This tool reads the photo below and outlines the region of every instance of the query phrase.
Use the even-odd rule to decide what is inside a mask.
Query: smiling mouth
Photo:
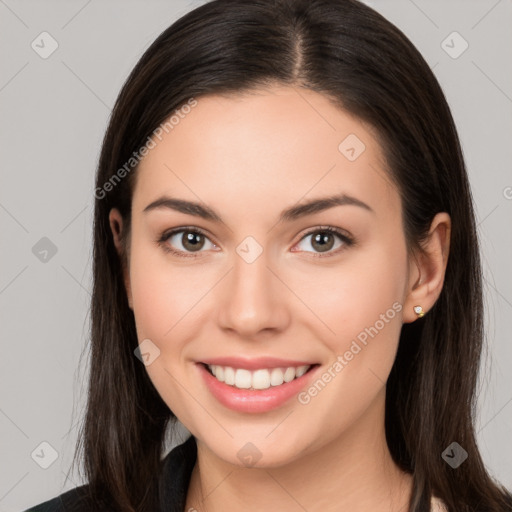
[[[319,364],[273,368],[264,368],[253,370],[201,363],[205,367],[208,372],[220,382],[238,389],[251,390],[264,390],[273,387],[277,387],[297,379],[301,377]]]

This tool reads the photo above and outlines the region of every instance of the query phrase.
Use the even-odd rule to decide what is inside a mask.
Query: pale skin
[[[275,86],[241,95],[200,97],[197,106],[147,154],[137,170],[125,282],[129,302],[135,316],[139,342],[149,338],[160,350],[160,355],[146,370],[162,398],[198,441],[198,459],[192,474],[185,510],[218,512],[275,510],[286,511],[404,511],[411,496],[412,480],[393,463],[386,441],[384,425],[385,383],[393,365],[402,324],[418,320],[413,306],[421,305],[427,316],[442,290],[449,249],[450,217],[445,213],[436,214],[422,252],[407,253],[399,192],[387,176],[381,149],[371,128],[314,92],[287,86]],[[371,326],[396,303],[402,307],[330,383],[305,406],[294,398],[275,410],[256,414],[236,412],[218,402],[199,377],[196,362],[215,356],[269,356],[319,362],[324,372],[365,328]],[[289,221],[278,222],[281,211],[313,199],[344,193],[365,203],[370,209],[353,204],[339,205]],[[143,212],[148,205],[163,196],[198,202],[217,212],[222,223],[162,207]],[[158,244],[162,232],[181,227],[185,229],[200,228],[206,233],[198,252],[183,244],[183,232]],[[312,238],[328,225],[357,240],[353,246],[332,234],[332,248],[322,253]],[[350,134],[355,134],[367,147],[353,162],[346,158],[337,147]],[[235,250],[248,235],[254,238],[264,251],[253,263],[247,263]],[[236,454],[249,441],[263,454],[254,467],[245,467]],[[118,253],[124,251],[119,238],[123,228],[122,216],[114,208],[109,217]],[[181,257],[165,251],[165,245],[193,257]]]

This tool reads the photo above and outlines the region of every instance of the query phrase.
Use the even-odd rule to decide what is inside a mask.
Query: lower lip
[[[272,386],[263,390],[259,390],[239,389],[219,381],[206,369],[205,365],[201,363],[197,363],[201,375],[210,391],[217,400],[226,407],[239,412],[254,413],[260,413],[269,411],[278,408],[284,404],[294,396],[298,394],[310,380],[320,365],[315,365],[302,376],[291,381],[278,386]]]

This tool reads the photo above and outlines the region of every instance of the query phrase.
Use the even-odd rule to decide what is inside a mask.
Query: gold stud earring
[[[414,306],[414,312],[419,316],[417,317],[422,318],[424,315],[425,314],[422,307],[420,306]]]

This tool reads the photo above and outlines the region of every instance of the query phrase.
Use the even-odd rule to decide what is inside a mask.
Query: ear
[[[443,212],[437,214],[432,221],[427,240],[422,245],[422,249],[411,255],[407,293],[404,304],[403,323],[409,323],[419,318],[414,308],[420,305],[425,315],[426,315],[436,302],[442,290],[449,255],[451,228],[451,219],[448,213]]]
[[[123,220],[122,216],[116,208],[110,210],[109,217],[110,226],[113,236],[113,240],[123,268],[123,276],[129,307],[133,310],[131,290],[129,274],[129,259],[125,253],[125,249],[122,242],[123,226]]]

